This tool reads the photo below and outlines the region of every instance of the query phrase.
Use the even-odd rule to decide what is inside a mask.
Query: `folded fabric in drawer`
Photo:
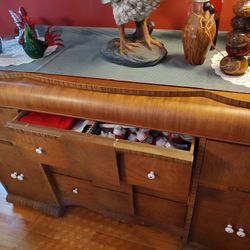
[[[28,123],[33,124],[50,127],[59,128],[63,129],[70,130],[77,121],[77,119],[69,117],[66,117],[57,115],[47,114],[34,112],[30,112],[19,119],[20,122]]]

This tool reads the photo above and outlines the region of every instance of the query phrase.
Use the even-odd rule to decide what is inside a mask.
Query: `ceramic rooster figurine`
[[[129,52],[136,52],[137,48],[144,46],[148,50],[152,50],[155,46],[161,49],[165,47],[162,42],[152,37],[149,30],[148,21],[151,14],[154,10],[158,8],[162,0],[100,0],[104,4],[111,3],[113,11],[114,18],[119,29],[119,52],[121,56],[125,55]],[[136,23],[136,31],[133,36],[128,38],[125,33],[125,25],[131,21]],[[166,50],[164,48],[164,55],[166,54]]]
[[[40,40],[37,34],[34,23],[31,20],[28,16],[26,10],[22,7],[20,7],[17,15],[13,10],[9,10],[11,16],[15,23],[19,31],[19,41],[18,39],[19,44],[23,46],[23,48],[27,55],[34,59],[42,58],[46,50],[49,46],[57,45],[58,46],[64,46],[60,37],[62,35],[57,31],[55,30],[51,31],[51,26],[49,27],[45,33],[44,40]]]

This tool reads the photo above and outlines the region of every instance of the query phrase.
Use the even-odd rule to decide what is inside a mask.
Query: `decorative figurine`
[[[162,42],[152,37],[150,33],[151,27],[151,22],[149,22],[149,17],[152,11],[154,11],[160,4],[161,0],[101,0],[103,4],[110,3],[112,4],[114,18],[119,28],[119,39],[114,39],[110,41],[102,51],[103,55],[112,62],[133,67],[140,67],[151,66],[156,64],[160,61],[167,55],[167,51],[164,46]],[[136,32],[132,35],[126,35],[125,30],[125,24],[132,21],[136,23]]]
[[[18,42],[23,48],[27,55],[34,59],[42,58],[46,50],[49,46],[53,46],[55,45],[60,46],[64,46],[62,42],[62,39],[60,38],[61,34],[56,30],[51,31],[51,26],[49,27],[45,33],[44,40],[41,40],[38,36],[34,24],[28,16],[26,10],[22,7],[20,7],[19,10],[18,14],[17,14],[11,10],[9,11],[11,16],[19,30],[19,38]]]
[[[245,73],[248,68],[248,61],[245,56],[250,55],[250,0],[239,0],[233,8],[234,13],[236,16],[232,19],[231,23],[233,30],[227,34],[226,50],[228,55],[221,60],[220,64],[220,68],[223,73],[230,75],[241,75]]]
[[[216,33],[216,24],[214,18],[215,9],[211,3],[207,0],[192,0],[191,11],[187,23],[184,28],[182,34],[183,45],[185,57],[186,61],[190,64],[195,65],[200,65],[204,63],[207,54],[214,40]]]

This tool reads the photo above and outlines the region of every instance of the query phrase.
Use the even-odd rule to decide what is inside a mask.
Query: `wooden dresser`
[[[0,77],[0,179],[8,192],[7,201],[31,207],[54,216],[61,216],[67,206],[83,206],[121,220],[144,224],[170,230],[183,238],[183,244],[202,245],[211,249],[250,249],[250,165],[249,161],[250,151],[250,95],[224,92],[141,84],[84,78],[11,72],[1,72]],[[23,111],[32,111],[127,125],[164,131],[168,131],[191,135],[194,139],[189,151],[163,148],[119,139],[105,138],[89,133],[80,133],[18,122]]]

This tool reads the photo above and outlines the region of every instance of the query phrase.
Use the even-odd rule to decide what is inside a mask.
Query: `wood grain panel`
[[[69,174],[74,177],[92,180],[96,182],[105,182],[108,184],[120,186],[120,183],[115,150],[113,145],[115,141],[104,138],[60,129],[48,128],[46,127],[23,123],[14,120],[6,125],[10,130],[12,141],[19,149],[25,155],[29,158],[39,163],[50,166],[54,172]],[[42,154],[37,154],[36,149],[40,147],[43,149]]]
[[[165,158],[165,160],[140,155],[131,153],[127,153],[123,152],[120,156],[121,171],[124,179],[127,183],[148,188],[149,189],[160,191],[164,193],[171,199],[184,202],[187,202],[190,184],[192,169],[192,163]],[[152,170],[155,174],[155,179],[152,180],[148,178],[148,175]]]
[[[0,184],[0,249],[6,250],[13,249],[47,250],[56,249],[60,250],[65,249],[83,249],[96,250],[103,249],[107,250],[122,249],[128,247],[128,249],[154,249],[181,250],[181,238],[166,231],[135,224],[126,224],[81,207],[74,207],[68,208],[64,216],[60,219],[49,216],[45,214],[39,213],[33,210],[18,206],[13,209],[13,206],[6,202],[6,193]]]
[[[116,155],[114,147],[114,140],[97,136],[89,135],[83,136],[80,134],[75,133],[69,134],[67,136],[65,132],[64,140],[66,147],[66,151],[71,160],[71,164],[72,168],[85,169],[89,173],[91,180],[97,183],[106,183],[111,185],[120,186],[119,174],[118,169]],[[84,174],[81,174],[77,177],[81,178]]]
[[[0,106],[0,140],[11,141],[8,129],[5,128],[5,126],[6,122],[12,120],[17,114],[17,110],[15,109],[1,108]]]
[[[77,86],[71,87],[65,87],[48,83],[39,83],[36,81],[28,81],[22,80],[18,82],[9,81],[0,83],[0,105],[8,107],[18,107],[27,110],[32,110],[92,119],[121,124],[127,124],[136,126],[161,130],[177,131],[182,133],[218,139],[235,141],[250,144],[250,136],[248,126],[250,122],[250,110],[242,107],[243,100],[234,100],[239,105],[224,104],[219,101],[222,97],[217,100],[213,100],[197,96],[181,96],[181,89],[176,89],[177,96],[173,97],[147,96],[133,94],[109,93],[77,89]],[[226,127],[227,129],[218,130],[218,126],[220,128]],[[249,98],[244,96],[243,98],[249,102]]]
[[[111,190],[98,187],[93,185],[93,183],[91,182],[56,174],[53,175],[60,191],[63,204],[67,206],[72,205],[77,205],[82,206],[93,209],[97,211],[105,211],[125,215],[133,215],[134,213],[133,199],[132,192],[129,194]],[[72,191],[77,188],[77,194]]]
[[[94,189],[92,184],[91,181],[85,181],[78,179],[74,178],[70,178],[70,177],[57,174],[53,174],[53,178],[55,179],[56,184],[58,187],[60,195],[60,197],[64,206],[75,206],[73,205],[84,206],[90,208],[91,208],[95,207],[94,194]],[[77,189],[78,193],[73,193],[73,189]]]
[[[134,82],[118,81],[106,79],[91,78],[85,77],[68,76],[37,73],[18,72],[8,71],[1,71],[0,78],[1,81],[16,81],[23,82],[23,81],[44,83],[61,86],[70,87],[86,90],[96,91],[101,92],[121,94],[128,94],[148,96],[171,97],[181,96],[184,97],[199,97],[208,98],[220,102],[231,105],[242,107],[249,108],[250,102],[249,95],[244,93],[237,93],[221,91],[211,90],[207,90],[195,88],[180,87],[163,85],[147,84],[138,83]]]
[[[67,154],[65,150],[64,144],[61,138],[61,134],[56,130],[49,129],[45,127],[39,126],[32,126],[25,124],[14,122],[10,122],[6,125],[9,129],[13,143],[27,158],[31,159],[36,162],[49,165],[56,166],[63,169],[67,168],[70,164]],[[42,153],[38,154],[36,151],[37,148],[42,148]]]
[[[195,208],[195,211],[191,229],[190,240],[204,245],[214,250],[228,250],[235,249],[248,250],[250,245],[250,238],[248,235],[250,228],[250,222],[249,211],[246,213],[250,203],[249,194],[240,192],[230,191],[221,191],[200,187]],[[247,234],[247,237],[243,238],[238,237],[236,233],[239,227],[243,228]],[[230,223],[235,231],[232,235],[225,232],[225,227]]]
[[[208,140],[206,146],[203,168],[202,168],[200,181],[201,185],[205,186],[224,190],[228,189],[236,189],[246,191],[250,191],[250,162],[249,164],[250,147],[246,146],[229,143],[225,143],[213,141]]]
[[[185,224],[185,220],[187,205],[183,203],[174,202],[169,200],[162,199],[155,197],[138,193],[134,193],[135,205],[135,213],[143,222],[155,225],[160,225],[169,227],[174,226],[174,227],[183,228]]]
[[[45,203],[54,204],[58,204],[58,200],[50,186],[51,184],[46,177],[45,173],[43,168],[36,163],[29,160],[19,152],[17,148],[13,146],[0,143],[0,179],[5,186],[8,192],[17,195],[22,196],[35,201],[39,201]],[[25,180],[21,181],[11,178],[11,173],[17,172],[18,175],[23,174]]]

